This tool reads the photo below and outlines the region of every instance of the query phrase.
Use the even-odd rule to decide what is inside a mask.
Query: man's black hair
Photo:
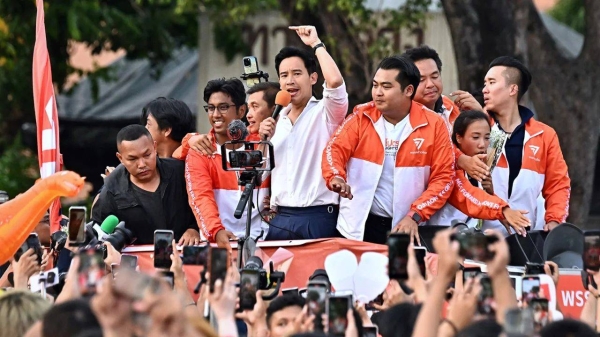
[[[95,329],[101,329],[99,322],[91,309],[88,301],[82,299],[78,299],[54,305],[44,316],[42,326],[42,337],[73,337],[86,330]]]
[[[420,73],[413,61],[406,57],[402,56],[391,56],[383,59],[380,63],[377,69],[381,69],[388,70],[395,69],[400,71],[396,79],[400,86],[403,92],[409,85],[413,85],[413,93],[410,98],[413,99],[416,93],[417,88],[420,82]]]
[[[543,328],[540,332],[540,337],[550,337],[548,336],[557,337],[593,337],[597,336],[596,332],[588,325],[581,321],[570,319],[566,319],[564,320],[556,321],[549,324]]]
[[[532,75],[524,64],[514,57],[508,56],[502,56],[493,60],[490,64],[488,69],[497,66],[504,66],[508,68],[503,74],[507,80],[508,84],[517,84],[519,89],[517,98],[518,102],[527,91],[532,81]],[[518,71],[511,73],[510,68]]]
[[[275,64],[277,75],[279,76],[280,71],[279,69],[281,62],[285,59],[292,57],[298,57],[303,60],[305,66],[307,70],[309,75],[317,71],[317,64],[316,59],[313,54],[304,49],[302,49],[295,47],[283,47],[280,51],[275,58]]]
[[[152,140],[152,137],[150,133],[144,126],[136,124],[132,124],[127,126],[123,128],[118,132],[117,137],[116,143],[118,148],[123,141],[133,141],[137,140],[142,137],[145,136]]]
[[[267,327],[270,327],[270,322],[273,314],[284,309],[288,307],[296,306],[302,309],[306,302],[304,298],[297,294],[293,293],[291,294],[287,294],[278,297],[273,300],[269,305],[266,312],[266,317]]]
[[[455,337],[497,337],[501,335],[503,331],[503,327],[497,323],[494,319],[484,319],[473,323],[457,333]]]
[[[417,47],[406,50],[402,56],[406,57],[415,62],[422,60],[428,59],[432,59],[436,64],[439,72],[441,73],[442,69],[442,62],[436,50],[433,49],[426,45],[421,46]]]
[[[280,84],[275,82],[261,82],[251,87],[246,93],[249,95],[259,92],[263,92],[263,99],[267,104],[270,109],[275,105],[276,94],[280,91]]]
[[[234,105],[238,108],[245,104],[246,100],[246,96],[245,89],[243,83],[239,79],[235,78],[226,79],[224,78],[209,80],[204,90],[204,96],[203,94],[204,101],[208,103],[210,97],[213,93],[220,92],[224,93],[230,97]]]
[[[464,137],[466,131],[471,124],[476,121],[481,120],[485,121],[491,126],[488,115],[481,111],[475,110],[468,110],[460,113],[453,125],[452,140],[455,146],[458,146],[457,135]]]
[[[385,311],[378,313],[373,323],[379,326],[379,332],[382,337],[407,337],[411,336],[419,313],[421,308],[421,304],[402,303],[392,307]],[[403,319],[398,319],[400,317]]]
[[[157,122],[160,130],[171,128],[170,138],[177,142],[181,142],[181,141],[185,135],[194,131],[194,121],[192,113],[188,106],[182,101],[172,98],[158,97],[150,102],[143,108],[141,118],[141,124],[145,126],[150,113]]]

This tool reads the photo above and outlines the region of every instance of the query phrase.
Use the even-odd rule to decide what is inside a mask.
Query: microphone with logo
[[[132,244],[136,239],[133,232],[125,227],[125,221],[119,221],[117,217],[113,215],[109,215],[102,223],[101,225],[91,222],[86,225],[86,242],[89,237],[88,246],[93,246],[102,245],[102,242],[109,242],[119,252],[126,246]]]
[[[291,100],[291,95],[286,91],[282,90],[277,93],[275,100],[275,108],[273,112],[272,117],[273,119],[277,120],[278,117],[283,108],[287,107],[290,104]],[[262,139],[266,141],[268,137],[264,136],[263,137]]]
[[[248,137],[249,133],[247,128],[244,122],[238,119],[237,119],[230,122],[227,129],[228,135],[232,142],[233,143],[242,143]]]

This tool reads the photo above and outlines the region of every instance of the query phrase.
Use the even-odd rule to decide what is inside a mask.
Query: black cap
[[[583,269],[583,264],[582,256],[584,249],[584,235],[582,230],[574,225],[569,223],[563,223],[552,230],[548,235],[544,244],[544,256],[545,260],[553,261],[561,268],[576,268]]]

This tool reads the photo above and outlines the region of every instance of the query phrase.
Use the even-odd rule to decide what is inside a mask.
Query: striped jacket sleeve
[[[347,181],[346,168],[347,164],[358,144],[359,140],[359,122],[360,117],[356,112],[356,107],[355,112],[349,115],[338,128],[331,138],[324,150],[322,156],[322,174],[328,188],[331,189],[330,182],[335,177],[340,177]]]
[[[448,201],[453,206],[463,213],[472,218],[486,220],[504,220],[503,209],[509,205],[498,196],[489,194],[485,191],[472,185],[465,176],[463,171],[458,171],[454,179],[455,185]]]
[[[420,215],[423,221],[427,220],[440,209],[444,206],[451,194],[454,182],[455,169],[453,148],[447,128],[445,123],[441,117],[436,117],[440,120],[435,122],[435,133],[433,151],[433,156],[427,188],[419,198],[412,204],[410,209]]]
[[[213,179],[210,173],[209,163],[211,159],[195,151],[189,151],[186,158],[185,174],[187,193],[188,191],[188,200],[197,222],[199,228],[210,242],[215,242],[215,238],[218,231],[225,229],[220,219],[218,208],[215,198],[213,187]]]
[[[570,179],[568,173],[568,167],[563,157],[558,138],[554,130],[550,130],[549,145],[546,152],[546,168],[545,177],[542,194],[546,202],[545,206],[546,210],[545,219],[546,223],[553,221],[560,223],[565,222],[569,213],[570,190]]]

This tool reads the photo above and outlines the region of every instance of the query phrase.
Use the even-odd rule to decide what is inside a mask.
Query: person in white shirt
[[[295,30],[304,44],[311,47],[319,63],[325,80],[322,101],[313,97],[312,87],[318,80],[316,58],[308,51],[293,47],[284,47],[275,58],[275,62],[281,88],[291,94],[291,104],[282,110],[278,121],[268,117],[261,124],[259,133],[273,144],[276,165],[271,174],[271,207],[276,208],[277,214],[271,221],[267,240],[311,239],[341,236],[336,228],[339,208],[339,195],[328,189],[321,175],[321,156],[326,145],[332,135],[345,118],[348,108],[348,97],[343,78],[337,66],[318,36],[314,26],[289,27]]]

